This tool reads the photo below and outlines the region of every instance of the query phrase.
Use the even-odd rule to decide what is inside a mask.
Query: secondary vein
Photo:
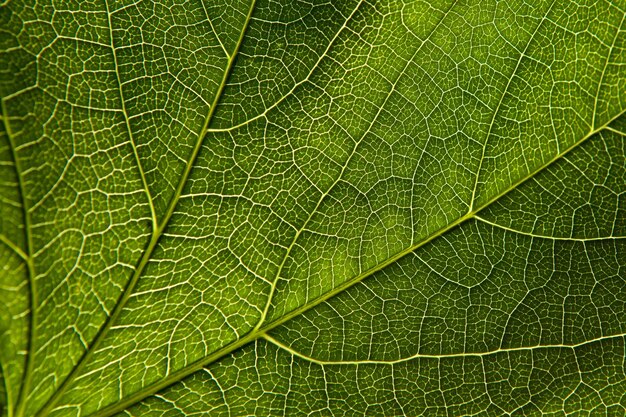
[[[139,156],[137,147],[132,130],[130,126],[129,116],[127,110],[122,85],[122,81],[120,76],[118,60],[114,40],[111,18],[111,14],[109,9],[108,0],[105,0],[105,4],[108,21],[110,42],[109,46],[111,49],[113,57],[115,70],[115,75],[124,119],[133,152],[139,171],[142,183],[148,200],[151,213],[152,225],[153,230],[158,227],[158,221],[152,196],[149,188],[144,170]]]
[[[363,140],[371,131],[392,94],[396,91],[397,84],[421,49],[436,31],[458,0],[454,0],[450,5],[439,21],[433,26],[428,35],[417,47],[402,69],[398,73],[378,109],[376,113],[358,141],[354,145],[350,154],[345,161],[339,174],[335,180],[320,197],[316,205],[296,233],[285,253],[273,280],[268,297],[260,318],[256,326],[252,329],[251,333],[256,332],[265,322],[271,305],[278,281],[286,263],[301,234],[306,228],[321,205],[324,200],[343,178],[346,169]],[[362,3],[361,1],[349,17],[347,22],[343,25],[344,28]]]
[[[48,415],[71,384],[81,373],[85,366],[106,337],[111,327],[118,319],[133,290],[151,258],[160,238],[175,210],[179,200],[201,148],[209,126],[223,91],[242,42],[253,12],[256,0],[252,0],[245,23],[242,27],[237,43],[226,64],[221,81],[201,130],[198,134],[198,138],[176,188],[161,222],[155,227],[145,250],[131,278],[127,284],[113,310],[97,334],[88,350],[85,351],[73,369],[63,381],[55,392],[41,409],[36,413],[36,417],[42,417]],[[109,16],[109,26],[111,24],[107,1],[107,12]]]
[[[556,2],[556,0],[553,1],[541,21],[537,25],[530,37],[524,49],[520,54],[515,67],[513,70],[511,75],[508,80],[507,84],[503,90],[498,103],[493,113],[489,127],[483,143],[482,152],[477,171],[470,201],[469,212],[472,212],[474,206],[476,194],[478,187],[482,165],[485,158],[485,154],[488,142],[490,136],[497,116],[499,112],[505,97],[508,91],[520,65],[535,37],[539,29],[546,20],[547,16]]]
[[[420,359],[436,359],[466,357],[482,357],[494,355],[501,353],[508,354],[513,352],[530,351],[541,349],[574,349],[594,343],[600,342],[606,340],[625,338],[625,333],[598,337],[593,339],[574,344],[557,344],[526,346],[510,348],[499,348],[491,351],[459,353],[429,354],[416,353],[410,356],[392,360],[321,360],[298,351],[276,339],[268,335],[262,337],[268,342],[287,352],[291,355],[321,366],[344,365],[393,365]]]

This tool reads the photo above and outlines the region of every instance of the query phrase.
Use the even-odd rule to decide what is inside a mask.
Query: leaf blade
[[[506,197],[526,180],[623,115],[623,11],[618,3],[573,4],[556,1],[537,4],[418,2],[411,3],[301,4],[297,7],[263,1],[251,20],[250,29],[227,84],[225,73],[202,125],[197,116],[209,91],[207,55],[234,63],[235,54],[229,52],[243,1],[221,15],[220,6],[134,3],[105,10],[56,10],[58,18],[49,18],[44,7],[36,20],[23,5],[11,27],[44,28],[40,40],[15,37],[17,48],[6,50],[12,65],[23,61],[24,75],[2,83],[6,118],[16,122],[19,159],[29,167],[27,203],[32,204],[34,245],[41,287],[42,340],[36,341],[38,360],[30,412],[48,401],[42,412],[67,413],[73,406],[81,414],[112,414],[186,376],[253,340],[397,261],[404,255],[463,229],[475,212]],[[61,359],[59,369],[47,369],[41,358],[58,357],[59,346],[70,346],[71,358]],[[617,181],[592,206],[598,209],[619,190]],[[579,242],[614,236],[604,230],[597,236],[574,237]],[[483,220],[495,227],[501,226],[488,209]],[[170,124],[163,116],[184,102]],[[614,215],[613,230],[623,216],[618,201]],[[57,305],[68,315],[51,323]],[[62,157],[48,162],[40,157],[48,151]],[[114,30],[112,21],[128,25],[128,31]],[[161,94],[171,78],[176,79],[167,95]],[[200,42],[198,28],[205,28],[208,35]],[[80,302],[80,291],[87,293],[87,303]],[[188,57],[177,55],[181,50],[194,52]],[[187,138],[198,137],[191,150]]]

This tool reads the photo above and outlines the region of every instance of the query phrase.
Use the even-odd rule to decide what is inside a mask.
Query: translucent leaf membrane
[[[619,414],[617,392],[623,392],[624,371],[615,367],[624,343],[624,227],[626,66],[624,1],[317,1],[130,1],[68,2],[31,0],[1,4],[0,67],[0,345],[2,414],[12,417],[143,415],[152,413],[299,414],[486,414],[593,411]]]

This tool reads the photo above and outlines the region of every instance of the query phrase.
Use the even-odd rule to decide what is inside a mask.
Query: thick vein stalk
[[[27,267],[30,317],[29,324],[27,349],[25,369],[22,382],[17,400],[15,414],[16,417],[23,417],[26,405],[26,399],[29,393],[32,382],[34,363],[34,342],[36,327],[38,322],[37,317],[37,310],[38,300],[35,280],[36,276],[34,263],[31,255],[33,246],[32,242],[31,225],[31,220],[26,198],[22,167],[18,157],[14,141],[4,100],[1,100],[2,114],[7,134],[8,141],[16,173],[18,189],[21,198],[21,202],[24,218],[24,228],[25,246],[24,251],[21,251],[22,257]]]

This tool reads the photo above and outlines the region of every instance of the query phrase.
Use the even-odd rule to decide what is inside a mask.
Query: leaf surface
[[[140,1],[64,2],[32,0],[1,5],[0,244],[0,412],[9,417],[150,415],[384,415],[623,414],[626,410],[626,282],[626,203],[626,4],[622,1],[341,1]]]

